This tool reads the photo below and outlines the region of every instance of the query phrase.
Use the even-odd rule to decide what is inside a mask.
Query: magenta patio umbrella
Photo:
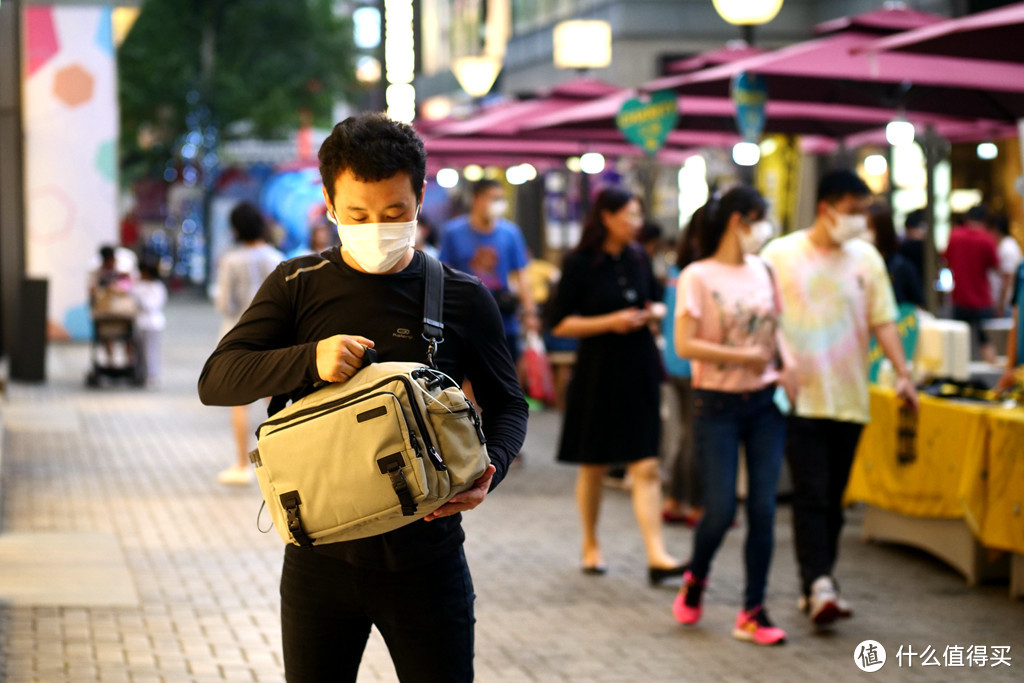
[[[898,51],[949,57],[1024,63],[1024,2],[1018,2],[1007,6],[938,23],[874,41],[863,49],[868,53]]]
[[[766,80],[769,100],[798,101],[883,107],[966,118],[1011,121],[1024,115],[1024,65],[976,59],[930,56],[897,52],[864,52],[867,46],[881,43],[877,32],[866,30],[863,22],[844,20],[823,25],[824,30],[845,25],[844,30],[763,54],[736,60],[695,72],[660,78],[643,85],[644,90],[673,89],[680,94],[727,97],[732,79],[742,72],[758,74]],[[879,10],[871,15],[882,17],[907,12],[903,10]]]
[[[580,129],[570,135],[522,135],[522,128],[533,120],[618,91],[619,87],[598,80],[582,78],[562,83],[535,97],[506,102],[483,109],[467,117],[417,123],[433,165],[456,165],[468,163],[506,165],[527,162],[539,167],[536,160],[546,167],[572,156],[578,156],[587,152],[597,152],[609,157],[642,157],[644,152],[625,142],[620,135],[605,136],[602,131],[593,136]],[[693,153],[687,148],[670,145],[658,153],[658,158],[666,163],[681,163]]]
[[[542,137],[522,136],[489,137],[483,136],[465,136],[461,137],[426,137],[424,142],[432,168],[471,164],[504,166],[528,162],[539,168],[551,168],[563,164],[565,159],[595,151],[607,157],[643,157],[643,151],[621,139],[603,139],[596,137],[585,139],[575,136]],[[659,151],[658,158],[666,163],[681,164],[695,152],[671,145]]]
[[[748,45],[743,41],[735,41],[722,48],[712,50],[690,57],[673,60],[666,65],[665,69],[666,73],[671,74],[687,73],[741,59],[763,54],[766,50]]]
[[[550,113],[619,91],[619,87],[599,80],[581,78],[565,82],[540,93],[535,97],[522,98],[501,103],[481,110],[463,118],[452,117],[430,123],[427,133],[434,136],[460,136],[478,134],[493,136],[514,134],[523,123],[537,116]]]
[[[892,109],[801,101],[780,101],[769,98],[766,107],[766,132],[810,136],[806,149],[820,152],[834,149],[841,144],[851,147],[871,141],[884,141],[884,126],[895,117]],[[624,91],[601,99],[537,117],[523,126],[520,133],[534,137],[564,138],[574,136],[591,139],[623,140],[615,125],[615,117],[625,101],[636,95],[633,91]],[[730,146],[742,140],[735,130],[735,104],[728,97],[688,96],[677,97],[679,117],[675,130],[668,135],[667,143],[676,146]],[[1014,134],[1012,126],[998,122],[963,119],[919,112],[906,112],[907,120],[922,128],[930,126],[941,135],[955,141],[986,139]]]
[[[830,35],[769,53],[751,49],[722,49],[675,63],[673,68],[685,70],[711,64],[707,68],[657,79],[637,89],[626,89],[577,106],[539,114],[522,128],[531,135],[556,134],[569,128],[592,135],[591,129],[615,131],[615,117],[625,102],[641,93],[673,88],[681,94],[677,101],[681,117],[668,142],[676,145],[680,131],[690,134],[686,144],[720,145],[711,139],[735,130],[734,116],[735,108],[728,95],[733,75],[746,70],[764,75],[768,81],[768,101],[766,111],[766,132],[817,136],[811,147],[818,152],[830,147],[821,141],[829,140],[849,146],[884,139],[882,128],[897,115],[900,95],[906,95],[905,67],[893,81],[852,80],[848,77],[868,78],[870,65],[864,57],[849,54],[854,47],[869,44],[881,35],[943,22],[943,17],[898,9],[877,11],[827,22],[817,29]],[[940,106],[920,111],[907,104],[902,114],[920,128],[931,126],[940,134],[956,141],[989,138],[1012,134],[1012,130],[976,116],[953,116],[946,113],[957,105],[947,97]],[[998,108],[999,95],[982,94],[976,89],[969,94]],[[1000,108],[994,118],[1001,123],[1013,120],[1006,110]],[[830,69],[835,77],[811,76],[813,70]],[[693,141],[703,134],[707,142]],[[913,58],[919,69],[923,60]]]

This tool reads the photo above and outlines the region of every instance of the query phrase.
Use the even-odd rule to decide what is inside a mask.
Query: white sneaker
[[[839,618],[849,618],[853,616],[853,609],[849,602],[841,596],[837,598],[836,603]],[[807,596],[802,595],[798,597],[797,607],[800,612],[808,615],[810,608],[810,602]]]
[[[219,483],[227,485],[245,486],[250,484],[253,478],[253,471],[248,467],[243,467],[233,466],[220,472],[217,478]]]
[[[834,583],[829,576],[820,576],[812,583],[808,600],[808,616],[815,625],[822,626],[833,623],[840,615],[839,598]]]

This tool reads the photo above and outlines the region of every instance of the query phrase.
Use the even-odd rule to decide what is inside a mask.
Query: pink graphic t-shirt
[[[697,321],[696,338],[731,347],[746,347],[759,346],[774,353],[776,346],[776,332],[781,305],[765,263],[755,256],[746,256],[743,264],[728,264],[712,259],[704,259],[691,264],[682,271],[677,285],[676,318],[685,315]],[[714,362],[691,360],[693,388],[736,393],[760,390],[778,378],[778,368],[772,363],[760,374],[754,372],[748,364]]]

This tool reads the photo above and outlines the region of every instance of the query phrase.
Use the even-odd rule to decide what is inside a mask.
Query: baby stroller
[[[130,280],[124,278],[96,288],[91,299],[90,311],[93,324],[93,337],[90,352],[92,367],[85,378],[86,386],[99,387],[105,378],[114,381],[124,381],[137,386],[145,383],[135,343],[135,319],[137,312],[137,305],[130,292]],[[105,354],[106,362],[102,361]]]

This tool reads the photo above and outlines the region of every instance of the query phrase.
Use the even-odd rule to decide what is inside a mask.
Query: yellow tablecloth
[[[987,446],[978,461],[970,466],[976,474],[970,486],[965,489],[962,499],[968,523],[983,545],[1024,554],[1024,409],[1010,410],[994,410],[987,415],[989,434]]]
[[[916,457],[909,462],[900,462],[897,451],[898,402],[891,390],[871,387],[871,422],[865,429],[859,444],[846,495],[847,502],[858,501],[907,516],[949,519],[963,518],[982,543],[988,547],[1024,552],[1024,410],[1000,408],[983,404],[922,396],[917,426]]]

